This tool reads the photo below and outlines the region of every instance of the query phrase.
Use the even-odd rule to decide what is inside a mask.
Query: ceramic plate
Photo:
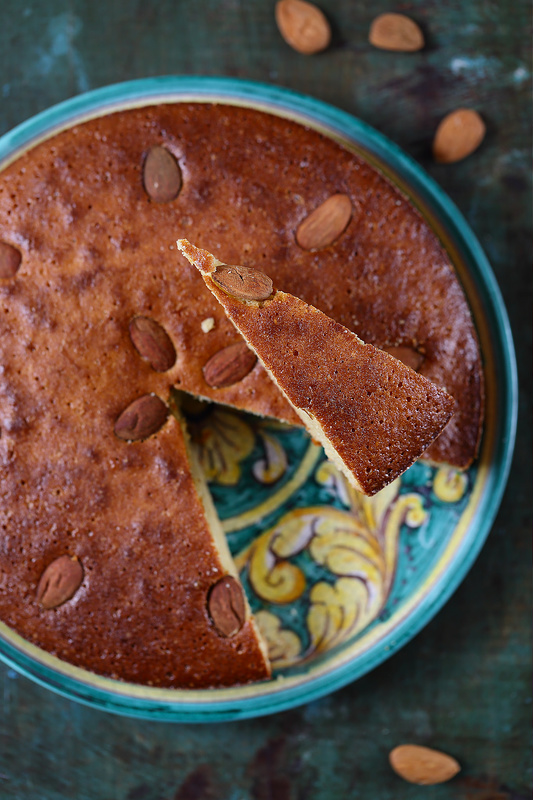
[[[320,131],[372,163],[408,196],[440,238],[455,267],[470,304],[481,343],[487,386],[486,422],[479,460],[467,473],[418,463],[376,497],[367,499],[350,488],[304,431],[218,406],[193,404],[188,412],[192,435],[209,479],[211,491],[258,622],[268,642],[276,673],[268,682],[230,689],[191,691],[154,689],[105,679],[59,661],[0,624],[0,656],[11,666],[51,689],[82,702],[120,713],[168,720],[205,721],[256,716],[282,710],[322,696],[363,675],[397,651],[431,619],[465,577],[490,530],[506,481],[514,440],[517,398],[514,352],[506,313],[490,267],[475,237],[457,208],[425,172],[393,143],[361,121],[322,102],[274,87],[229,79],[165,77],[114,85],[72,99],[37,115],[0,139],[0,167],[39,141],[75,123],[118,110],[162,102],[217,102],[251,107],[294,120]]]

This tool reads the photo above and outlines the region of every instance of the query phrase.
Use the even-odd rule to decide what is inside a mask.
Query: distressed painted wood
[[[530,133],[531,102],[529,2],[412,2],[394,6],[362,0],[335,0],[320,2],[333,27],[333,45],[323,54],[308,58],[290,50],[275,29],[273,3],[254,0],[206,0],[202,2],[123,0],[5,0],[0,7],[0,133],[51,104],[88,89],[124,79],[171,73],[235,76],[274,83],[308,93],[355,114],[391,137],[422,163],[458,204],[483,244],[500,283],[511,318],[521,370],[524,409],[510,484],[494,529],[473,570],[447,606],[413,642],[378,670],[334,695],[305,707],[261,720],[205,726],[151,723],[110,716],[67,701],[0,666],[0,798],[21,800],[209,800],[287,800],[351,798],[390,800],[426,797],[466,800],[519,800],[530,796],[530,571],[531,437],[525,400],[531,396],[529,379],[531,252]],[[454,755],[464,768],[450,784],[428,791],[402,783],[388,768],[387,751],[404,742],[427,744]],[[479,151],[460,164],[438,166],[431,161],[431,138],[443,115],[462,105],[477,108],[487,124],[487,136]],[[420,54],[378,52],[366,42],[370,22],[376,14],[392,10],[410,14],[422,27],[428,44]]]

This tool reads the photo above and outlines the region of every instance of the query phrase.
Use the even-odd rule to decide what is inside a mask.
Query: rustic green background
[[[290,50],[274,27],[273,2],[265,0],[128,0],[4,0],[0,4],[0,133],[46,107],[90,88],[128,79],[163,74],[227,75],[274,83],[307,93],[357,115],[399,143],[431,173],[462,209],[489,256],[507,303],[521,367],[522,420],[511,479],[497,522],[477,563],[448,605],[413,642],[373,673],[333,695],[302,708],[255,721],[199,726],[152,723],[111,716],[67,701],[0,666],[0,799],[30,800],[334,800],[338,798],[460,800],[520,800],[531,797],[530,603],[531,453],[529,409],[531,245],[530,128],[531,111],[530,4],[525,0],[418,0],[390,5],[383,0],[324,0],[321,4],[332,24],[335,36],[330,50],[318,56],[304,57]],[[456,756],[463,766],[462,775],[446,785],[429,789],[407,785],[388,769],[387,752],[406,740],[436,746]],[[465,104],[481,111],[489,129],[482,148],[463,163],[444,167],[431,164],[430,142],[437,123],[446,112]],[[405,11],[423,26],[428,46],[418,54],[392,54],[371,49],[366,40],[369,24],[377,12]]]

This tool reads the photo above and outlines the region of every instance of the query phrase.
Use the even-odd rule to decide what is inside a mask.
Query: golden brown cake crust
[[[449,395],[390,355],[358,340],[344,327],[292,295],[277,291],[271,300],[262,304],[251,319],[245,306],[233,304],[231,316],[249,343],[253,344],[263,363],[274,376],[293,405],[302,409],[319,422],[325,435],[365,494],[375,494],[415,462],[450,420],[454,403]],[[275,342],[277,346],[265,347],[258,343]]]
[[[258,364],[241,382],[219,390],[206,385],[201,368],[215,352],[239,339],[194,269],[181,259],[178,279],[173,249],[175,238],[184,237],[236,264],[244,263],[267,271],[280,289],[295,294],[378,347],[408,345],[424,356],[419,372],[448,391],[457,401],[453,419],[427,453],[430,458],[466,468],[475,456],[481,432],[483,409],[483,377],[477,338],[463,291],[438,239],[407,200],[374,169],[332,141],[295,123],[253,110],[206,104],[173,104],[121,112],[80,125],[42,144],[0,174],[0,240],[13,244],[23,252],[22,276],[38,264],[52,282],[70,280],[80,286],[82,303],[84,287],[102,280],[103,271],[120,269],[126,275],[138,274],[134,300],[141,314],[156,293],[168,331],[178,351],[178,363],[169,376],[187,391],[262,414],[300,423],[294,412]],[[335,192],[349,195],[354,211],[347,229],[333,245],[317,252],[304,251],[296,242],[295,231],[306,216]],[[143,188],[142,163],[154,144],[164,144],[179,160],[184,184],[176,199],[168,203],[152,203]],[[207,334],[200,329],[202,315],[214,318],[214,328]],[[125,277],[114,301],[120,303],[130,287]]]

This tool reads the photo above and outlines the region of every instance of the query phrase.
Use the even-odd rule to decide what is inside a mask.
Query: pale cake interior
[[[183,435],[183,439],[186,447],[189,470],[193,480],[197,494],[202,504],[206,521],[208,525],[221,563],[226,572],[231,575],[240,583],[238,571],[229,549],[228,543],[214,505],[213,500],[208,488],[206,480],[190,438],[186,423],[181,412],[173,398],[170,405],[173,416],[177,419]],[[252,614],[246,593],[243,589],[246,612],[246,619],[253,628],[266,663],[269,664],[268,648]]]

